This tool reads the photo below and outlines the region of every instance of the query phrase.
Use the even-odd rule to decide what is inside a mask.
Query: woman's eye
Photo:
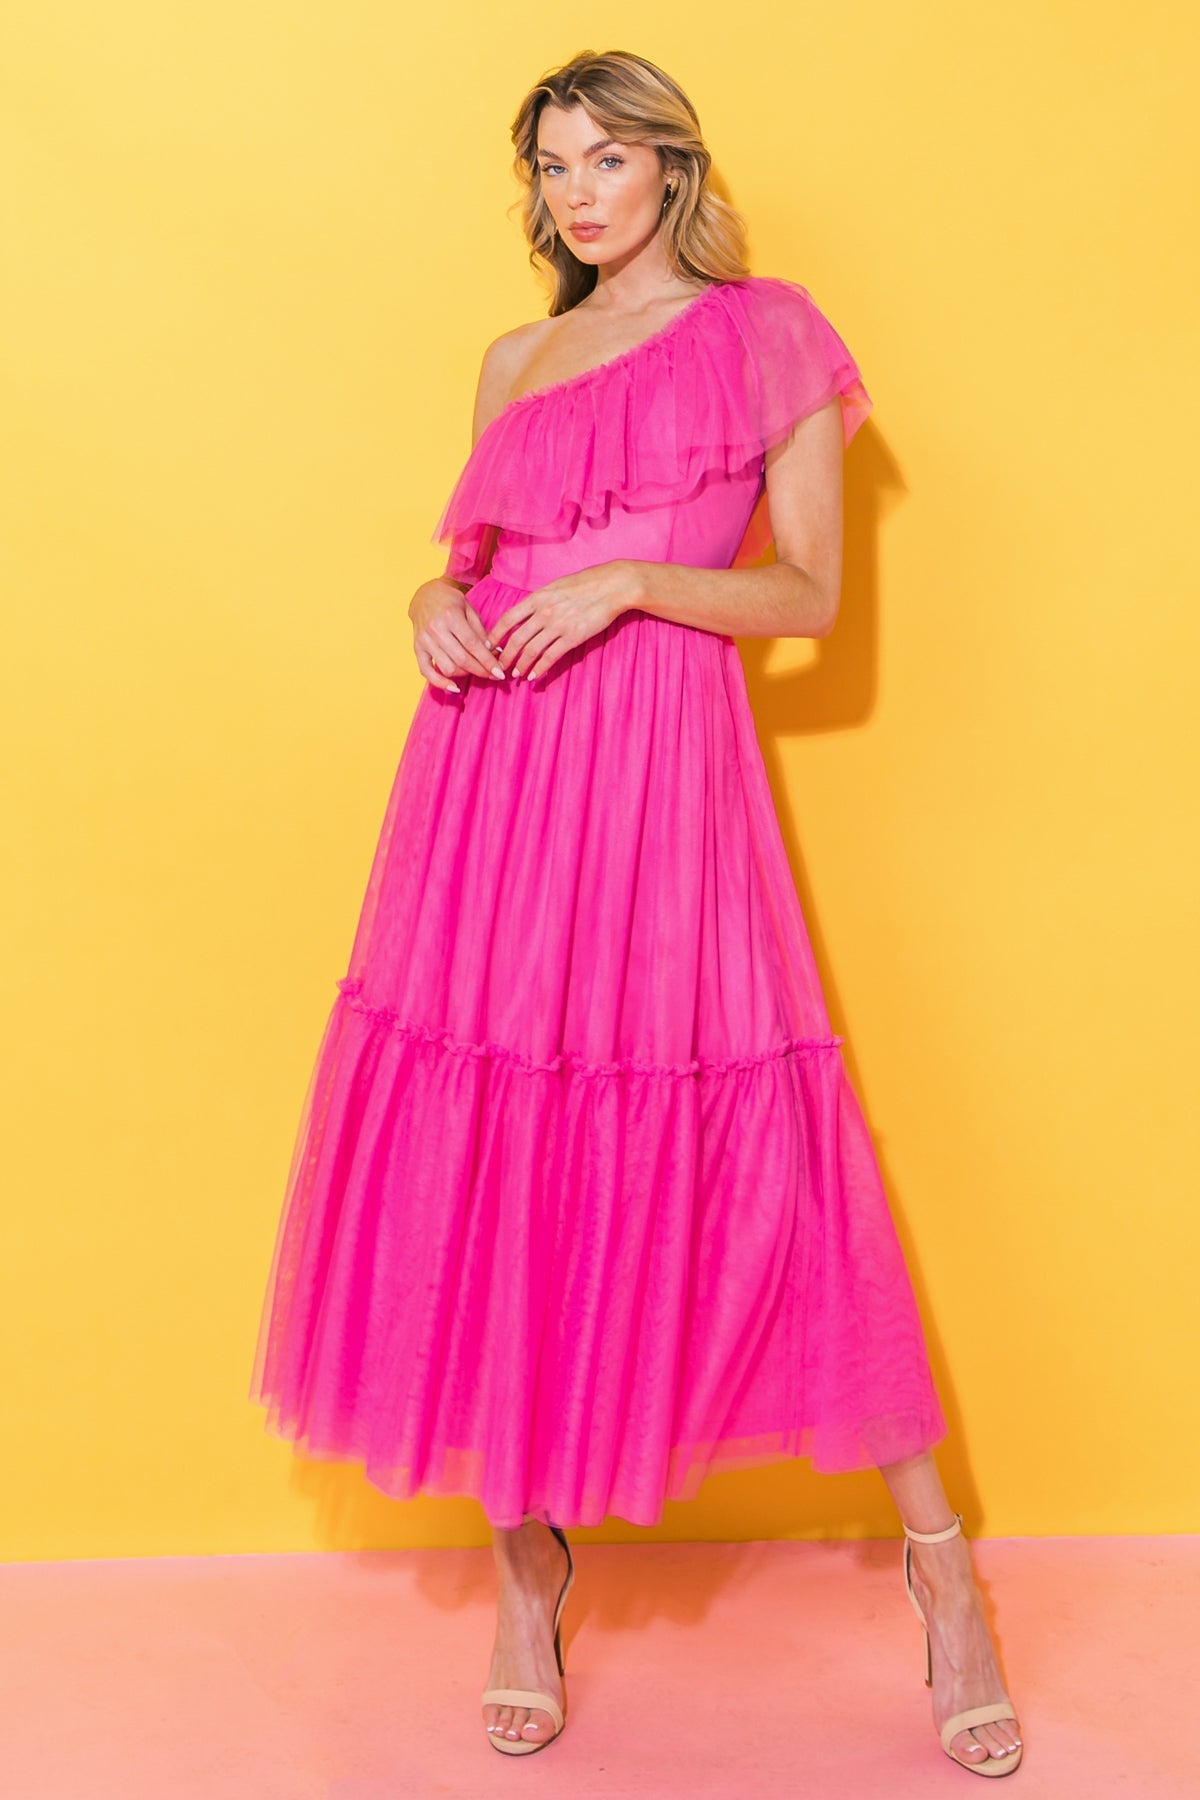
[[[611,163],[618,167],[623,166],[624,158],[613,153],[609,153],[600,159],[600,164]],[[549,175],[561,170],[564,166],[560,164],[544,164],[540,166],[542,175]]]

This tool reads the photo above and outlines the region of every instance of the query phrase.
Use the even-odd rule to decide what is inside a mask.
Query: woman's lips
[[[572,234],[582,238],[589,238],[597,236],[605,227],[600,224],[579,224],[569,227]]]

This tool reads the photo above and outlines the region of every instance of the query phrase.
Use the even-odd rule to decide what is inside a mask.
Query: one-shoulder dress
[[[250,1399],[267,1407],[266,1427],[316,1457],[358,1460],[369,1482],[391,1497],[472,1495],[495,1526],[516,1527],[530,1513],[563,1526],[660,1522],[665,1499],[691,1499],[709,1472],[805,1456],[822,1473],[877,1466],[924,1451],[946,1434],[915,1298],[864,1117],[829,1021],[733,637],[629,610],[532,682],[457,674],[461,694],[425,687],[403,746],[345,976],[339,980],[302,1109],[258,1332]],[[714,568],[741,566],[769,547],[764,454],[808,414],[839,397],[845,445],[873,406],[851,353],[806,288],[777,276],[710,282],[657,332],[596,368],[516,397],[480,433],[433,533],[487,628],[520,597],[565,573],[622,557]]]

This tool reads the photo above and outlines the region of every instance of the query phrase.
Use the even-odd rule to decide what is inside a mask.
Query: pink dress
[[[831,1028],[759,747],[739,653],[732,637],[630,611],[565,655],[536,683],[458,674],[461,695],[426,686],[403,748],[350,958],[320,1044],[298,1132],[258,1336],[251,1398],[269,1408],[266,1425],[317,1457],[355,1458],[384,1493],[476,1496],[492,1525],[515,1526],[530,1512],[569,1528],[617,1516],[649,1527],[713,1471],[806,1455],[821,1472],[870,1467],[920,1452],[945,1434],[915,1301],[863,1115]],[[765,547],[764,451],[806,415],[839,395],[846,444],[872,405],[850,352],[804,288],[778,277],[710,284],[655,334],[599,367],[517,397],[480,434],[435,531],[486,627],[520,596],[569,571],[621,557],[724,569]]]

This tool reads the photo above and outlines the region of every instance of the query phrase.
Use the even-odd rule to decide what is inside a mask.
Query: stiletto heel
[[[1018,1715],[1010,1698],[1005,1693],[998,1701],[964,1710],[947,1718],[940,1730],[941,1745],[946,1754],[960,1766],[975,1774],[993,1778],[1003,1777],[1014,1772],[1022,1760],[1023,1745],[1019,1745],[1015,1753],[1001,1758],[989,1755],[984,1762],[967,1763],[951,1749],[952,1739],[961,1731],[986,1723],[995,1723],[1005,1718],[1016,1719]],[[924,1630],[926,1659],[925,1685],[932,1688],[932,1651],[928,1624],[913,1587],[911,1541],[933,1544],[961,1534],[963,1516],[955,1512],[953,1525],[937,1532],[922,1533],[903,1526],[905,1534],[903,1569],[906,1591]]]
[[[537,1742],[509,1740],[492,1733],[487,1734],[494,1748],[508,1755],[527,1755],[546,1748],[563,1730],[565,1715],[552,1695],[541,1691],[506,1688],[496,1688],[483,1691],[481,1703],[523,1707],[530,1710],[535,1708],[549,1712],[555,1727],[552,1736]],[[560,1676],[565,1674],[565,1663],[561,1640],[561,1619],[567,1596],[575,1578],[575,1572],[572,1553],[564,1531],[559,1526],[547,1525],[566,1553],[568,1566],[567,1574],[558,1598],[553,1621],[555,1658]]]

